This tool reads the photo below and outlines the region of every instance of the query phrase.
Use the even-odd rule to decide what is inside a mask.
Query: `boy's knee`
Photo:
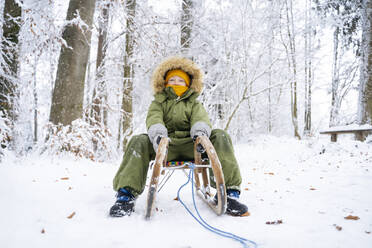
[[[221,129],[213,129],[212,132],[212,134],[218,134],[216,135],[221,134],[226,134],[226,131],[225,131]]]
[[[150,142],[150,141],[147,134],[138,134],[140,135],[135,135],[132,137],[133,141],[140,142]]]
[[[230,138],[229,134],[224,130],[220,129],[213,129],[211,133],[211,138],[213,137],[217,138],[222,137],[224,137],[228,139]]]
[[[129,146],[131,145],[135,145],[136,147],[139,146],[147,146],[151,143],[149,139],[147,134],[138,134],[140,135],[136,135],[132,136],[132,137],[129,143],[130,143]]]

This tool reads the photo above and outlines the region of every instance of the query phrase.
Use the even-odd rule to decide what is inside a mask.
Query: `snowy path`
[[[264,136],[256,137],[258,141],[236,146],[236,153],[241,166],[243,179],[241,199],[249,206],[251,217],[237,218],[227,216],[217,217],[202,202],[198,201],[200,212],[209,224],[255,241],[261,247],[286,247],[319,248],[350,247],[367,248],[372,247],[372,144],[367,144],[345,140],[332,144],[325,140],[299,141],[288,138],[276,138]],[[181,247],[242,247],[238,242],[220,237],[203,229],[190,217],[182,206],[175,200],[177,189],[188,179],[180,172],[176,173],[159,195],[157,203],[158,211],[151,221],[144,221],[145,193],[137,200],[136,211],[131,217],[115,219],[107,217],[109,207],[114,203],[114,193],[111,188],[111,182],[120,161],[111,164],[95,163],[84,160],[78,161],[66,158],[40,158],[34,156],[18,159],[8,154],[0,165],[0,243],[3,248],[28,247]],[[189,186],[182,194],[184,201],[191,206]],[[356,220],[344,219],[349,215],[360,218]]]

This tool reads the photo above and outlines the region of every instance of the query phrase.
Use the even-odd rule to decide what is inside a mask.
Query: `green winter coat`
[[[155,97],[149,108],[146,122],[147,130],[154,124],[162,124],[167,128],[169,137],[174,141],[178,138],[183,138],[190,137],[190,128],[196,123],[201,121],[206,123],[210,128],[212,127],[207,112],[201,103],[196,98],[200,95],[190,88],[183,96],[179,97],[175,94],[172,88],[168,87],[161,92],[156,94]]]

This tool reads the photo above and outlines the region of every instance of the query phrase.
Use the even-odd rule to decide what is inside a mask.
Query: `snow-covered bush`
[[[102,161],[113,157],[116,150],[112,147],[110,139],[112,136],[108,128],[102,127],[98,125],[92,125],[80,119],[73,121],[71,125],[63,126],[62,124],[56,125],[48,123],[45,129],[47,131],[45,144],[43,146],[42,153],[47,153],[51,155],[58,155],[65,152],[71,153],[77,157],[90,159],[93,161]]]

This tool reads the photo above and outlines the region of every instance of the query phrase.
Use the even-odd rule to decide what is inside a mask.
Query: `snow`
[[[359,142],[346,139],[336,143],[329,142],[328,138],[304,140],[300,141],[287,137],[255,136],[248,143],[235,146],[236,155],[240,164],[243,179],[241,201],[247,203],[251,215],[247,217],[216,216],[201,200],[197,199],[199,210],[205,220],[213,226],[254,241],[261,247],[300,247],[304,248],[357,247],[372,247],[372,200],[371,196],[372,180],[372,144]],[[108,217],[108,210],[114,202],[114,193],[112,189],[112,180],[121,161],[97,163],[86,160],[78,160],[65,156],[51,157],[32,154],[25,157],[18,157],[6,151],[0,166],[0,241],[1,247],[178,247],[243,247],[238,242],[218,236],[204,229],[191,218],[179,202],[174,200],[178,189],[187,179],[181,171],[176,172],[158,195],[156,205],[158,210],[149,222],[144,219],[147,191],[137,199],[136,212],[129,217],[113,218]],[[192,202],[189,185],[181,194],[183,201],[191,207]],[[344,218],[349,215],[358,216],[358,220],[348,220]],[[74,213],[71,218],[66,218]],[[276,224],[265,224],[271,222]]]

